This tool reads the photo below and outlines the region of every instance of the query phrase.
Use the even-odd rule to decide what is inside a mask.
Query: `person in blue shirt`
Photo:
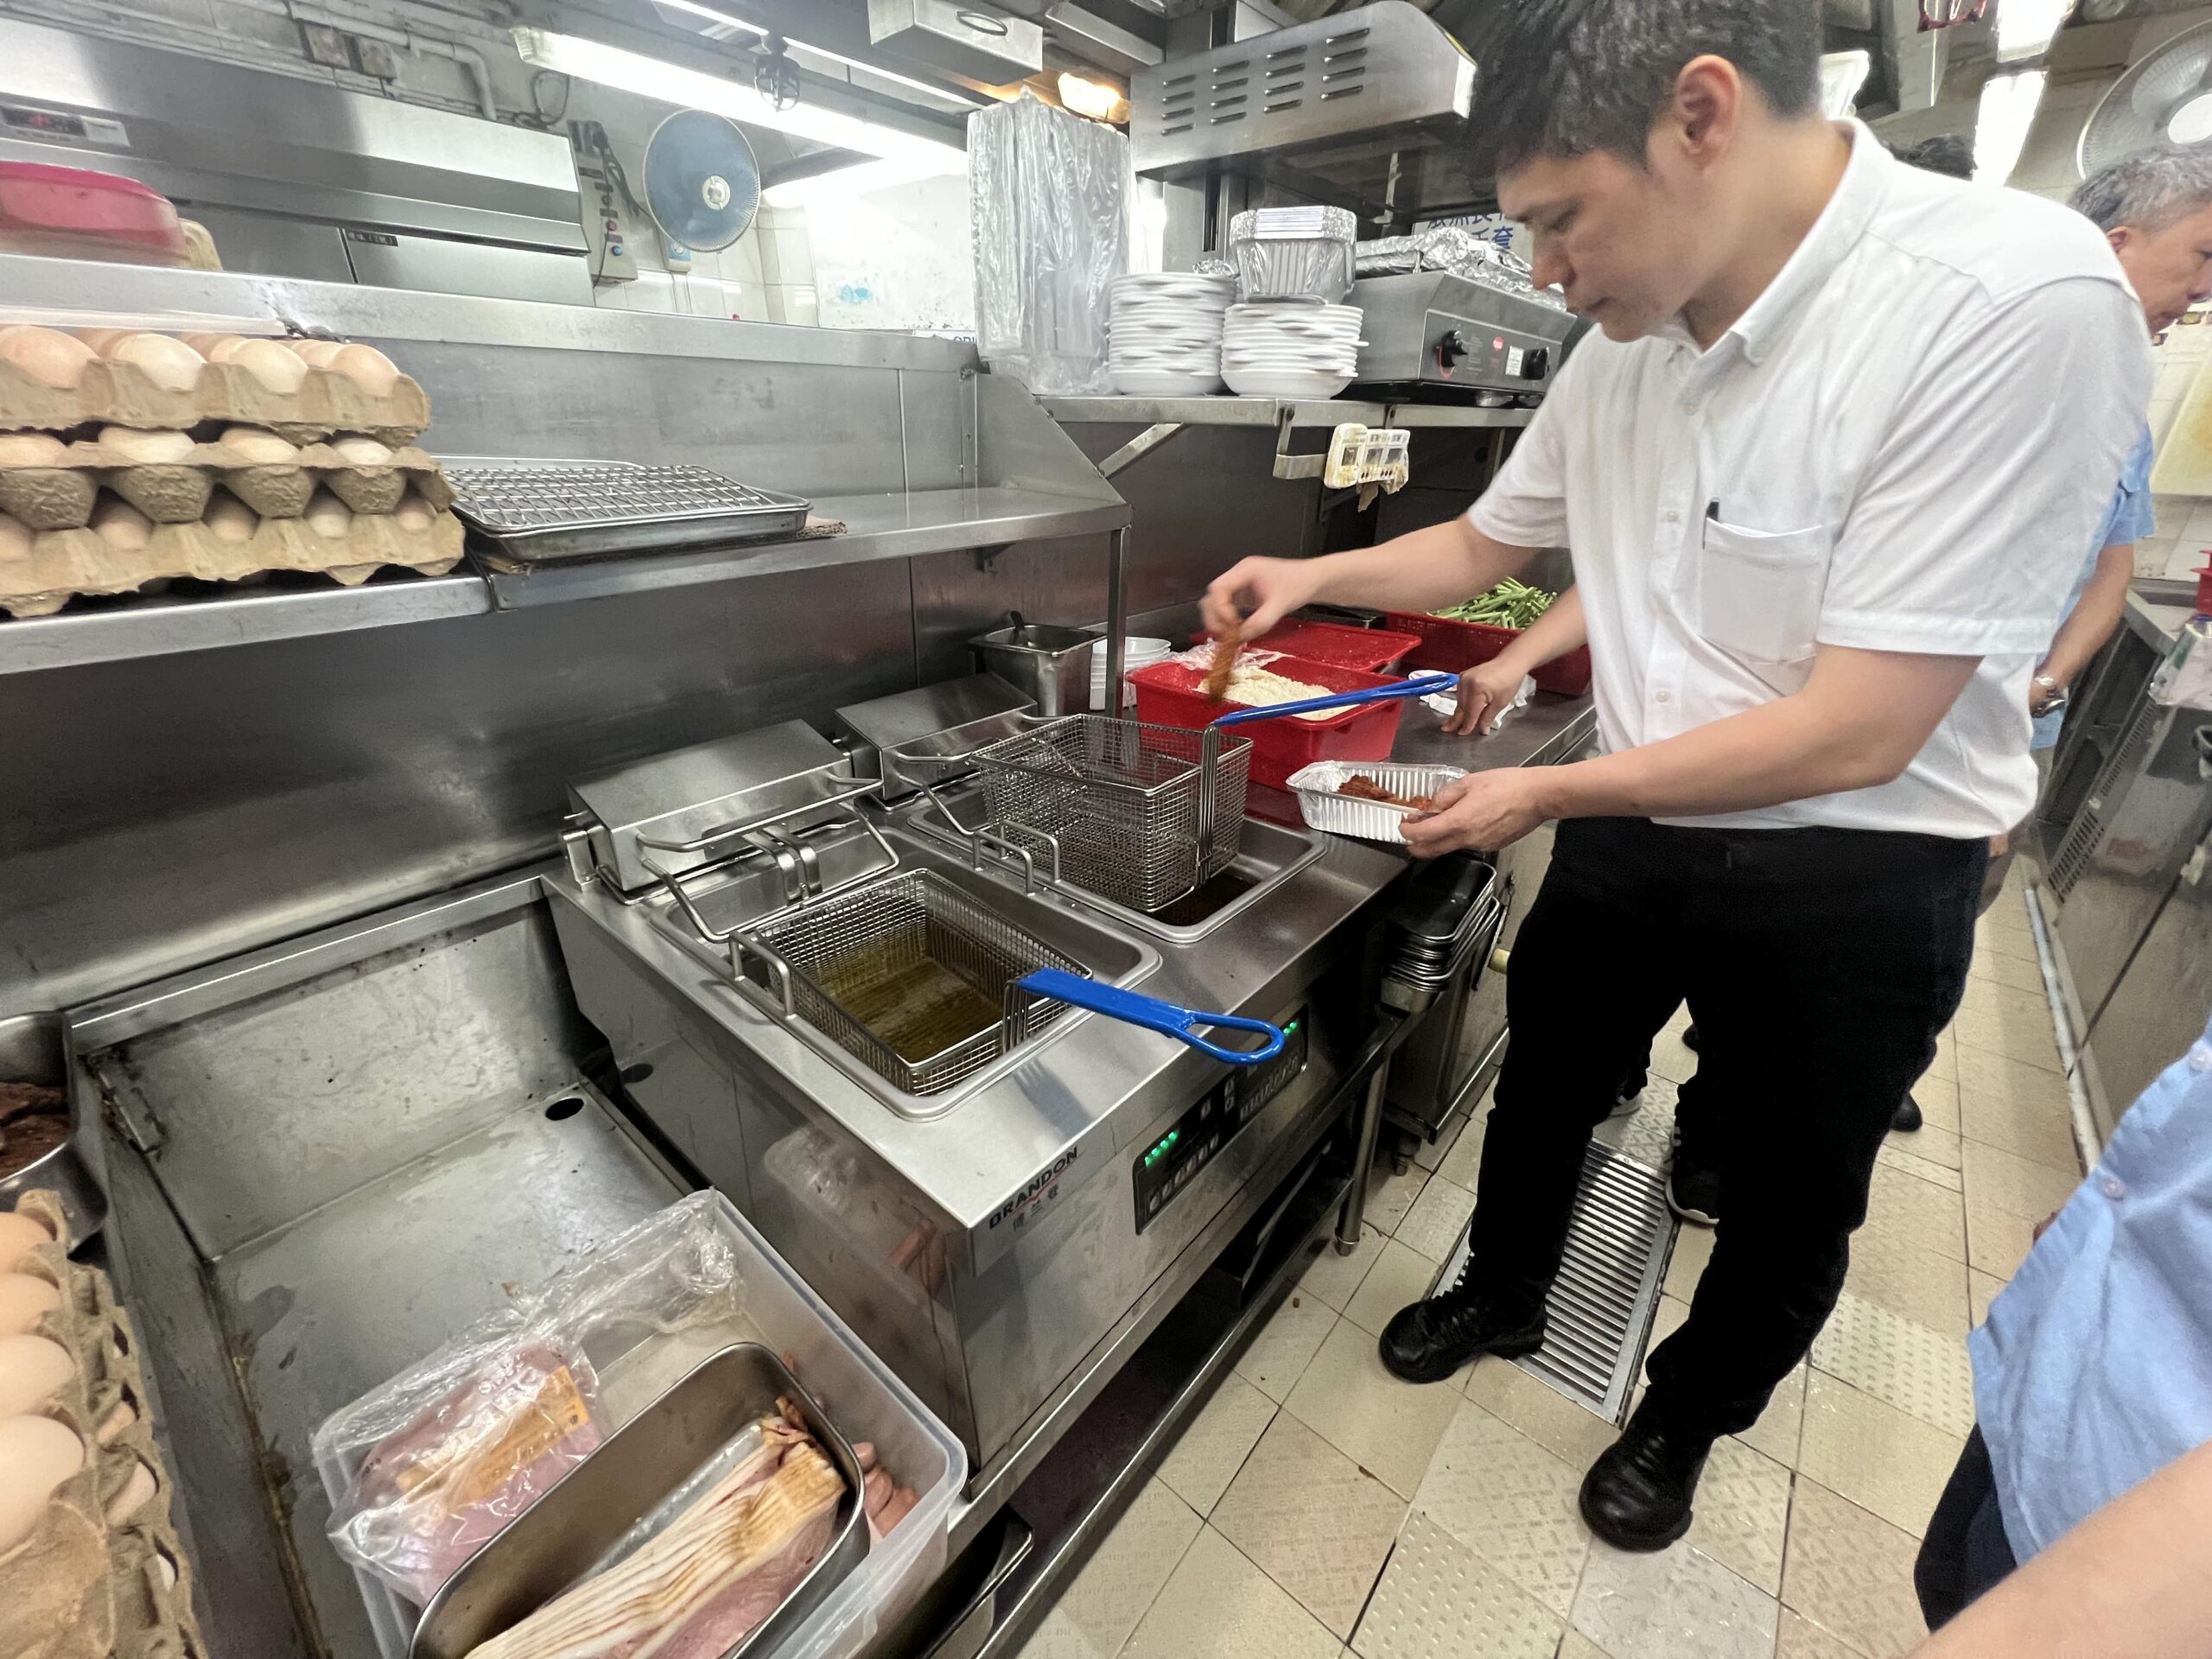
[[[1916,1587],[1930,1630],[1940,1630],[1983,1594],[2114,1500],[2212,1440],[2212,1020],[2202,1039],[2152,1084],[2123,1117],[2088,1177],[2044,1229],[2024,1262],[1968,1341],[1979,1422],[1931,1518],[1916,1567]]]
[[[2212,297],[2212,143],[2153,145],[2094,174],[2075,190],[2069,204],[2104,230],[2132,285],[2142,301],[2152,334],[2160,336],[2193,307]],[[2061,627],[2031,683],[2032,749],[2047,779],[2071,684],[2109,641],[2121,620],[2133,570],[2133,544],[2152,534],[2154,524],[2150,480],[2153,455],[2152,435],[2145,427],[2127,458],[2115,494],[2068,601]],[[1985,908],[1995,898],[2026,825],[2023,824],[1993,849],[1985,891]]]

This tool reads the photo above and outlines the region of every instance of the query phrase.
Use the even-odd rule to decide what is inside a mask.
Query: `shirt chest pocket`
[[[1699,576],[1699,628],[1707,639],[1728,652],[1755,662],[1794,664],[1814,655],[1831,550],[1829,532],[1823,525],[1778,532],[1731,525],[1715,518],[1706,521]]]

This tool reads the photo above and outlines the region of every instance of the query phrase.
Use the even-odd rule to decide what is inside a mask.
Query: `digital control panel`
[[[1133,1183],[1137,1233],[1142,1234],[1195,1179],[1200,1171],[1305,1068],[1308,1050],[1306,1012],[1302,1009],[1281,1023],[1287,1038],[1283,1052],[1274,1058],[1256,1066],[1235,1069],[1135,1156]]]

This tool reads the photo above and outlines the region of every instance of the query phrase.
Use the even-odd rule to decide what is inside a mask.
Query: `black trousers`
[[[1557,1273],[1586,1146],[1639,1056],[1686,991],[1700,1033],[1700,1069],[1728,1132],[1715,1138],[1728,1201],[1687,1321],[1652,1354],[1646,1408],[1685,1433],[1716,1435],[1750,1427],[1830,1313],[1846,1276],[1849,1234],[1864,1220],[1872,1169],[1893,1110],[1962,996],[1987,845],[1982,841],[1840,830],[1725,830],[1664,827],[1638,818],[1562,823],[1548,876],[1516,942],[1508,977],[1509,1046],[1487,1127],[1473,1227],[1473,1282],[1509,1306],[1535,1309]]]
[[[2002,1520],[1990,1457],[1978,1426],[1971,1435],[1932,1516],[1914,1569],[1915,1586],[1926,1624],[1931,1631],[1940,1629],[2013,1571],[2017,1565]]]

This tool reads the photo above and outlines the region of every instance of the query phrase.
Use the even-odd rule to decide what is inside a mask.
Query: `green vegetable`
[[[1444,619],[1525,631],[1547,612],[1558,595],[1510,578],[1483,594],[1459,605],[1439,610],[1432,613]]]

